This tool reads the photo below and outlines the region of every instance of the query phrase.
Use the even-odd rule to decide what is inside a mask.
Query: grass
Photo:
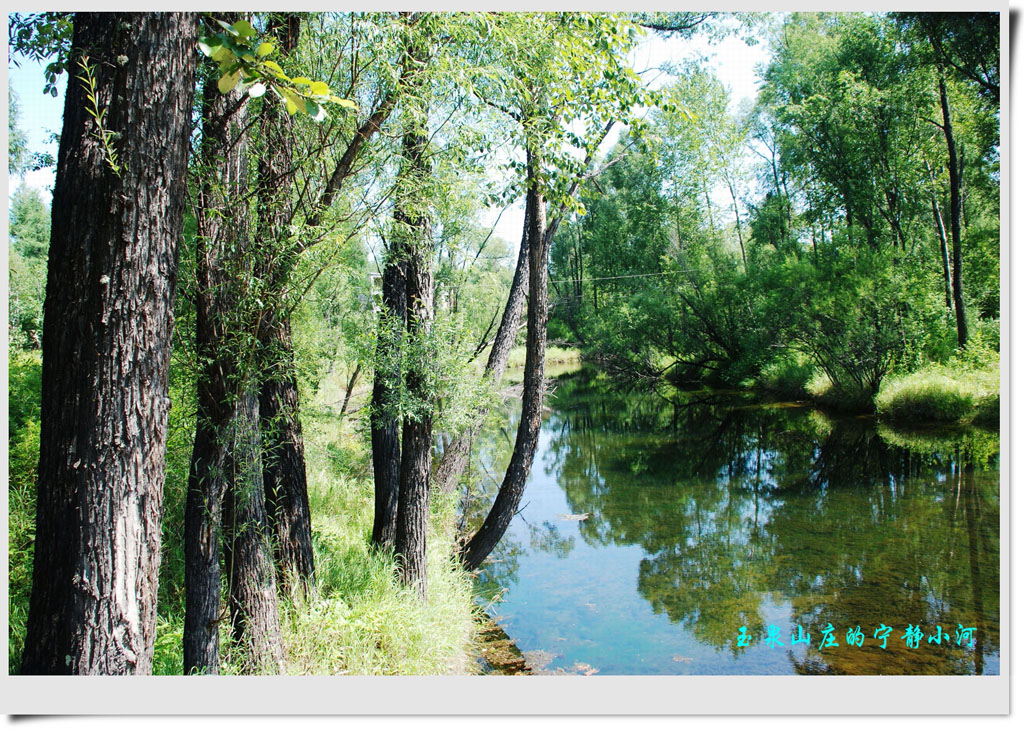
[[[475,673],[478,649],[471,578],[452,560],[449,534],[455,515],[455,494],[432,503],[428,542],[428,598],[425,603],[398,581],[394,559],[369,548],[373,517],[373,489],[367,435],[359,433],[361,419],[353,412],[341,420],[329,399],[337,397],[337,383],[324,388],[304,414],[304,430],[316,566],[315,588],[306,595],[281,595],[281,614],[286,674],[423,675]],[[181,674],[184,615],[182,535],[185,489],[191,445],[187,398],[174,397],[169,435],[163,554],[153,674]],[[9,494],[9,552],[10,594],[9,671],[15,674],[20,664],[31,583],[35,461],[38,457],[38,426],[30,419],[11,442]],[[226,651],[229,646],[226,624],[222,634],[222,674],[240,674],[240,669]]]
[[[557,346],[546,347],[545,356],[545,367],[552,365],[570,365],[579,363],[581,359],[580,349],[574,348],[565,348]],[[526,353],[526,346],[520,346],[510,350],[507,368],[512,369],[520,369],[525,367]]]
[[[979,357],[976,353],[968,353],[944,365],[933,365],[909,374],[889,378],[883,383],[875,400],[877,412],[884,420],[901,423],[976,424],[994,426],[999,425],[999,355]]]
[[[362,440],[353,431],[354,420],[317,416],[307,426],[307,465],[317,564],[317,588],[309,598],[291,597],[281,613],[287,653],[287,672],[293,674],[381,674],[426,675],[467,673],[472,668],[476,627],[473,621],[472,585],[469,576],[452,562],[447,527],[454,518],[455,499],[439,500],[432,504],[428,548],[428,601],[424,603],[397,581],[394,559],[370,549],[369,540],[373,519],[373,489],[369,458]]]

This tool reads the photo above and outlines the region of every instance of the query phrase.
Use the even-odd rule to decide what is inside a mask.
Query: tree
[[[168,402],[167,381],[178,244],[182,229],[191,101],[195,78],[197,17],[192,13],[126,14],[79,13],[75,16],[73,45],[77,76],[69,82],[53,200],[53,219],[44,314],[41,442],[33,587],[22,670],[25,674],[145,674],[151,670],[154,647]]]
[[[221,576],[219,558],[223,547],[232,633],[243,654],[243,663],[255,671],[280,671],[283,656],[273,555],[267,521],[263,474],[255,339],[260,315],[259,288],[249,206],[249,123],[248,93],[223,86],[211,68],[203,86],[203,128],[200,167],[199,215],[196,239],[196,346],[203,369],[198,382],[198,414],[186,505],[186,628],[184,636],[184,672],[218,673],[219,667],[219,635]],[[237,24],[248,21],[229,17]]]
[[[526,193],[529,285],[527,303],[527,333],[522,414],[512,457],[494,503],[481,528],[461,547],[460,558],[468,570],[478,567],[502,537],[518,507],[532,463],[540,427],[544,389],[544,355],[546,348],[548,312],[547,276],[550,247],[558,226],[568,210],[582,208],[575,199],[596,151],[616,120],[628,118],[634,105],[655,103],[658,99],[643,88],[640,78],[624,64],[625,53],[636,37],[636,26],[613,16],[565,13],[514,18],[505,32],[518,41],[529,39],[524,52],[510,54],[509,87],[482,88],[482,95],[497,95],[487,100],[512,116],[520,125],[526,164],[515,163],[514,168],[523,172],[521,184]],[[569,127],[574,123],[583,130],[581,134]]]
[[[38,191],[23,184],[17,188],[11,201],[10,212],[9,283],[10,298],[9,305],[10,341],[32,349],[40,348],[41,340],[47,261],[51,230],[50,212]]]
[[[257,334],[262,362],[259,401],[263,456],[263,479],[267,512],[274,539],[275,557],[279,581],[285,585],[304,585],[314,574],[311,518],[307,491],[304,448],[299,410],[290,318],[279,301],[259,322]],[[259,118],[259,134],[265,145],[258,162],[256,237],[263,245],[254,250],[262,253],[257,264],[259,278],[269,283],[281,275],[273,269],[290,263],[287,248],[294,159],[294,123],[282,105],[264,102]],[[295,50],[299,41],[300,19],[296,13],[270,14],[268,33],[276,42],[282,57],[286,60]]]
[[[9,174],[15,174],[20,172],[27,161],[28,152],[26,135],[18,125],[18,97],[10,87],[8,91],[9,115],[9,139],[8,158]]]

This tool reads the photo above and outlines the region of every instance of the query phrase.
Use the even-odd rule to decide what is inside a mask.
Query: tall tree
[[[596,150],[617,119],[628,119],[633,105],[657,103],[657,96],[646,92],[639,77],[625,65],[625,56],[637,34],[636,25],[612,16],[566,13],[534,16],[512,20],[505,31],[513,41],[509,58],[509,87],[497,87],[498,99],[489,100],[518,120],[526,159],[521,187],[526,191],[529,287],[527,303],[527,342],[522,413],[513,454],[493,505],[481,527],[460,550],[462,563],[470,570],[478,566],[496,546],[518,508],[531,466],[539,433],[544,391],[544,355],[546,347],[548,310],[547,279],[550,247],[558,225],[568,210],[583,209],[575,198]],[[582,135],[568,128],[573,122],[583,129]],[[525,50],[519,51],[523,37],[530,39]]]
[[[184,638],[184,672],[218,673],[219,667],[219,634],[221,585],[220,552],[223,547],[232,633],[243,654],[242,663],[256,671],[280,669],[282,654],[275,575],[265,506],[256,373],[257,348],[253,342],[260,312],[249,200],[249,111],[246,93],[236,89],[223,93],[216,74],[209,74],[203,88],[203,128],[200,166],[199,216],[196,239],[196,345],[203,368],[197,384],[197,424],[186,503],[185,538],[186,564],[186,624]]]
[[[25,674],[147,674],[153,662],[168,406],[167,383],[178,245],[182,230],[191,105],[195,81],[197,16],[191,13],[80,13],[75,16],[72,58],[78,75],[69,81],[53,199],[53,216],[44,318],[41,436],[33,587],[22,670]]]
[[[274,297],[276,305],[260,318],[258,332],[262,360],[259,404],[263,454],[263,479],[268,516],[272,530],[279,580],[288,586],[297,578],[300,586],[313,577],[314,569],[311,518],[308,498],[303,437],[300,418],[290,318],[281,297]],[[295,252],[289,244],[288,227],[292,202],[291,185],[294,161],[294,122],[282,106],[265,100],[259,116],[259,135],[265,143],[258,164],[256,236],[259,242],[258,278],[269,283],[279,278],[278,267],[294,267]],[[268,35],[275,39],[281,56],[286,59],[297,49],[301,20],[297,13],[272,13],[269,17]]]
[[[407,110],[408,126],[403,137],[403,161],[406,167],[395,213],[400,256],[405,259],[405,320],[409,343],[409,359],[404,376],[404,390],[413,407],[407,410],[402,421],[402,440],[395,548],[403,581],[415,587],[422,599],[426,597],[426,556],[432,443],[433,399],[429,390],[429,373],[433,366],[429,342],[431,325],[434,316],[431,232],[427,193],[431,169],[427,156],[429,107],[425,105]],[[417,48],[413,61],[419,64],[427,63],[427,48]]]

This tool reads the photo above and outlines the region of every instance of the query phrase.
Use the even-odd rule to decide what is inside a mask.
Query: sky
[[[755,66],[768,61],[768,52],[762,43],[750,47],[738,36],[730,36],[717,43],[711,43],[701,37],[688,40],[659,38],[652,33],[645,37],[634,54],[633,65],[637,71],[656,68],[668,61],[680,61],[702,57],[731,93],[731,108],[734,113],[743,99],[755,99],[760,81]],[[30,152],[50,152],[56,158],[57,145],[50,140],[51,133],[60,132],[67,75],[58,83],[59,92],[56,98],[43,94],[43,64],[23,60],[20,67],[9,64],[9,84],[18,97],[21,129],[27,133]],[[512,206],[501,216],[494,233],[511,244],[511,256],[515,255],[522,228],[522,206]],[[54,172],[53,168],[25,173],[24,184],[39,189],[49,201]],[[495,209],[481,213],[481,224],[491,227],[499,211]],[[650,73],[644,77],[654,79],[653,85],[658,86],[669,82],[671,78],[664,74]],[[716,204],[724,208],[729,197],[724,191],[716,191],[712,193]],[[9,196],[17,187],[21,180],[14,178],[9,181]],[[606,151],[614,144],[617,134],[613,132],[605,144]]]

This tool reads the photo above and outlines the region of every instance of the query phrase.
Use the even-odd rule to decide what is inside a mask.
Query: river
[[[832,418],[802,404],[764,402],[742,392],[683,392],[663,384],[627,388],[591,370],[556,380],[522,507],[477,582],[481,600],[540,672],[613,675],[990,674],[999,673],[999,434],[983,430],[901,431],[865,418]],[[474,477],[492,495],[515,440],[518,401],[496,411],[475,452]],[[487,498],[465,504],[467,523],[479,520]]]

